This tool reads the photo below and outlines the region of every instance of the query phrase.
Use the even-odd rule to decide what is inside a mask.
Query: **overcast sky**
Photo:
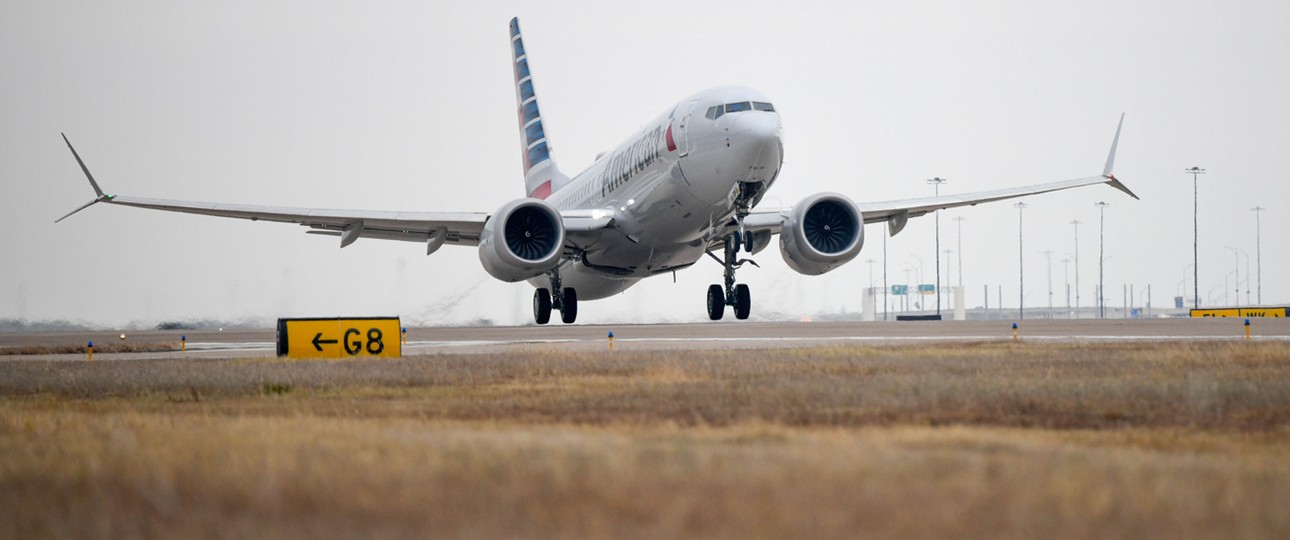
[[[1073,288],[1076,218],[1082,305],[1092,306],[1097,279],[1098,201],[1106,201],[1105,277],[1111,305],[1120,306],[1122,285],[1133,284],[1141,302],[1171,306],[1192,261],[1192,183],[1183,170],[1196,164],[1209,170],[1200,180],[1200,295],[1221,302],[1239,262],[1243,295],[1247,260],[1256,265],[1254,205],[1262,205],[1263,303],[1290,303],[1289,254],[1283,234],[1290,225],[1290,164],[1282,163],[1290,138],[1290,2],[1262,2],[763,2],[345,2],[5,2],[0,8],[0,318],[70,319],[108,325],[176,319],[394,314],[421,325],[486,319],[502,324],[530,322],[530,285],[497,283],[481,268],[473,248],[446,248],[428,258],[418,244],[365,240],[341,250],[335,238],[305,235],[301,227],[98,205],[56,226],[53,221],[94,196],[58,135],[64,130],[107,192],[140,196],[305,207],[440,211],[490,211],[523,194],[507,31],[509,18],[519,15],[554,156],[567,172],[578,170],[693,91],[724,84],[752,86],[771,97],[785,124],[785,167],[764,205],[790,205],[813,192],[839,191],[859,201],[929,196],[931,176],[949,178],[942,193],[975,191],[1100,174],[1120,112],[1127,113],[1115,172],[1142,200],[1102,186],[1026,199],[1024,258],[1026,306],[1047,305],[1046,250],[1051,250],[1054,304],[1064,306],[1067,274]],[[738,275],[753,289],[754,315],[793,318],[816,312],[856,312],[870,275],[881,285],[883,229],[869,225],[864,250],[854,262],[821,278],[792,273],[774,246]],[[1018,211],[1008,202],[941,213],[942,249],[958,250],[956,217],[962,217],[962,278],[970,307],[981,305],[983,284],[1013,307],[1018,301]],[[580,305],[579,323],[704,320],[704,288],[720,280],[720,266],[705,259],[677,276],[652,278],[620,296]],[[910,266],[935,281],[933,218],[927,215],[887,242],[889,282],[902,283]],[[948,274],[958,282],[957,253]]]

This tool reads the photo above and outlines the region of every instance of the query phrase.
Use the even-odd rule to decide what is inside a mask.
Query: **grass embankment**
[[[213,361],[175,360],[78,363],[6,362],[0,389],[0,536],[242,535],[631,536],[986,536],[1069,537],[1220,536],[1285,537],[1290,527],[1290,344],[1201,344],[1188,345],[974,345],[880,348],[846,347],[740,352],[572,354],[528,350],[495,356],[443,356],[367,362]]]
[[[82,345],[27,345],[0,347],[0,357],[7,356],[40,355],[73,354],[85,354],[88,350],[88,344]],[[128,343],[122,342],[118,343],[106,342],[94,347],[96,353],[105,354],[116,353],[161,352],[179,351],[181,348],[179,342],[161,343],[156,342]]]

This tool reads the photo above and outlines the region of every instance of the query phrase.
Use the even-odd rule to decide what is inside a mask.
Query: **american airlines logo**
[[[602,194],[608,194],[627,182],[637,173],[645,169],[660,157],[664,143],[670,152],[676,149],[675,145],[671,135],[671,128],[670,124],[665,132],[661,124],[632,142],[624,151],[617,153],[611,157],[601,179],[602,189]]]

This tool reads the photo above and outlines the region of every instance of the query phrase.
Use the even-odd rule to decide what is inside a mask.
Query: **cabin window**
[[[517,80],[522,80],[530,76],[530,73],[527,61],[527,59],[523,59],[517,63]]]
[[[514,56],[518,58],[525,55],[522,39],[516,39],[513,43]]]
[[[526,101],[533,98],[535,94],[531,80],[527,80],[520,84],[521,101]]]

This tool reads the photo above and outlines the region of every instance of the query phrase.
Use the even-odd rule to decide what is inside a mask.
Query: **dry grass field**
[[[1290,538],[1290,343],[1060,344],[979,343],[880,347],[847,346],[749,351],[569,353],[553,349],[519,349],[501,355],[442,355],[378,361],[158,360],[84,363],[0,360],[0,537],[60,537],[683,537]]]

